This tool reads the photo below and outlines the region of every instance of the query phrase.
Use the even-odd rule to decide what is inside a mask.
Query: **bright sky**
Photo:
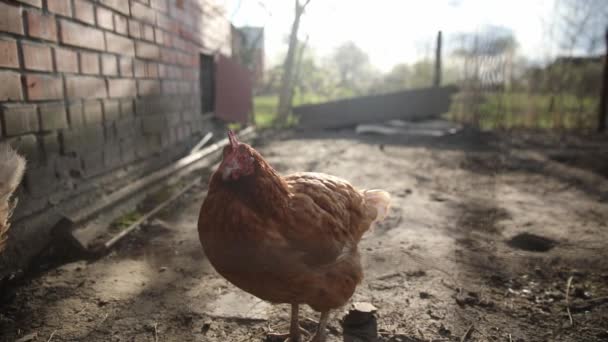
[[[542,21],[548,21],[555,0],[418,0],[311,0],[301,25],[299,35],[303,40],[308,34],[310,46],[316,51],[317,57],[329,56],[335,47],[348,40],[352,40],[369,55],[373,65],[382,71],[388,71],[396,64],[413,62],[426,56],[432,56],[436,32],[441,29],[444,33],[444,41],[449,49],[449,35],[478,30],[486,25],[503,26],[513,31],[520,47],[519,53],[533,59],[542,59],[541,51],[546,50],[546,31]],[[268,66],[276,64],[287,49],[286,38],[290,32],[294,10],[294,0],[224,0],[228,16],[236,26],[265,26],[266,57]]]

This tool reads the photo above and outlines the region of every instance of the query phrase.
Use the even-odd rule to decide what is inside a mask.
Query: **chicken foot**
[[[289,333],[279,334],[268,334],[268,338],[273,341],[276,340],[286,341],[293,342],[301,342],[301,329],[302,329],[299,325],[299,304],[291,304],[291,312],[290,329]]]
[[[329,311],[324,311],[326,312],[322,312],[320,318],[317,331],[313,338],[312,338],[311,342],[325,342],[326,340],[326,329],[329,317]]]

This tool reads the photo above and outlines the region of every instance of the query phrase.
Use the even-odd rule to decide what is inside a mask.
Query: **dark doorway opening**
[[[202,113],[204,114],[214,112],[215,106],[215,72],[214,55],[202,54],[200,56],[200,85],[201,97]]]

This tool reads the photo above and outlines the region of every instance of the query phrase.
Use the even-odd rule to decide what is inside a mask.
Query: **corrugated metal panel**
[[[215,79],[216,84],[215,95],[215,115],[224,120],[230,122],[239,122],[244,124],[248,123],[248,119],[252,109],[252,87],[250,71],[246,68],[231,60],[230,58],[220,55],[217,60]]]

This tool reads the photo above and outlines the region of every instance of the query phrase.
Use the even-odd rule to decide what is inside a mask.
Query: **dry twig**
[[[570,289],[573,278],[573,276],[570,276],[567,281],[566,296],[566,310],[569,318],[570,324],[570,326],[573,326],[573,319],[570,310],[570,301],[569,297]]]
[[[154,325],[154,341],[157,342],[158,342],[158,323],[155,322]]]
[[[472,324],[471,324],[463,336],[461,337],[460,342],[464,342],[468,340],[470,337],[474,329],[474,325]]]
[[[47,341],[47,342],[51,342],[54,336],[57,331],[58,330],[54,330],[51,334],[48,340]]]

